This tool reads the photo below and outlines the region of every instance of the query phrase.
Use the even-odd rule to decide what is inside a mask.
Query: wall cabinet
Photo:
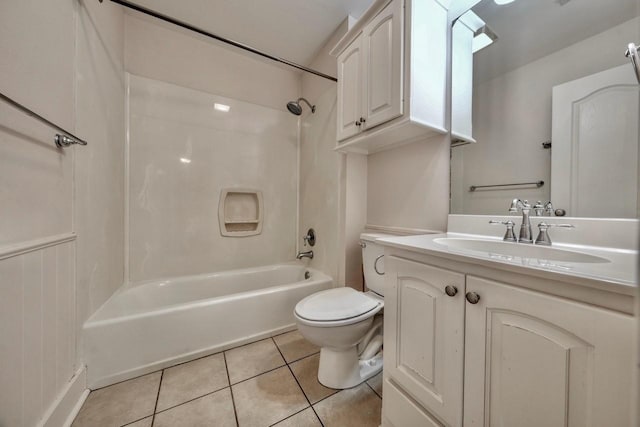
[[[437,0],[377,0],[365,13],[358,23],[342,38],[332,52],[337,58],[338,69],[337,150],[370,153],[390,148],[401,143],[446,133],[445,124],[447,9]]]
[[[468,12],[456,22],[452,29],[452,52],[451,85],[452,94],[451,109],[451,130],[453,143],[471,143],[476,142],[473,136],[472,126],[473,106],[473,45],[474,33],[478,28],[478,23],[470,17]]]
[[[385,263],[388,289],[385,298],[385,346],[383,426],[428,425],[465,426],[628,426],[631,422],[631,403],[634,318],[629,315],[577,302],[462,272],[454,271],[390,255]]]

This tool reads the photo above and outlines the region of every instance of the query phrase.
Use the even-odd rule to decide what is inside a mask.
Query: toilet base
[[[352,347],[345,350],[338,350],[325,347],[321,348],[318,375],[318,379],[320,383],[327,387],[335,389],[344,389],[354,387],[358,385],[382,371],[383,365],[382,351],[368,359],[360,360],[357,351],[357,347]]]

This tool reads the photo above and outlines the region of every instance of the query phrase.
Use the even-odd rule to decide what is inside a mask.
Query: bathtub
[[[308,295],[331,287],[333,282],[330,276],[298,264],[280,264],[268,266],[148,282],[125,286],[118,291],[83,325],[84,353],[90,388],[101,387],[189,360],[293,329],[295,325],[293,311],[296,303]]]

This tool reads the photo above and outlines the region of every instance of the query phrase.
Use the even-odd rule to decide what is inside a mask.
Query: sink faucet
[[[548,234],[548,229],[552,227],[567,228],[575,228],[575,226],[571,224],[549,224],[544,222],[538,223],[539,232],[538,236],[535,242],[536,245],[551,246],[552,242]]]
[[[302,258],[306,258],[313,259],[314,255],[312,250],[308,250],[310,251],[302,252],[298,252],[296,259],[301,260]]]
[[[543,216],[547,215],[550,216],[554,216],[555,212],[555,210],[551,201],[549,201],[543,204],[541,201],[537,201],[537,202],[532,208],[534,212],[535,216]]]
[[[511,203],[509,210],[510,213],[517,213],[518,211],[522,211],[522,222],[519,235],[518,241],[522,243],[533,243],[532,234],[532,230],[531,226],[530,217],[531,206],[527,200],[522,201],[522,200],[515,198]]]

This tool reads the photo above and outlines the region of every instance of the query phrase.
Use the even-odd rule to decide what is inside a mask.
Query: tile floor
[[[121,427],[240,426],[253,426],[304,427],[308,426],[377,427],[380,423],[382,387],[381,374],[355,388],[339,391],[324,387],[317,380],[319,349],[305,340],[297,331],[293,331],[178,365],[91,392],[73,423],[73,427]]]

